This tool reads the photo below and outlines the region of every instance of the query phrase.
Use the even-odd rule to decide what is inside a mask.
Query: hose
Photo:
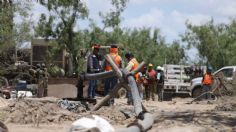
[[[191,103],[198,100],[199,99],[201,99],[199,98],[206,94],[210,94],[214,96],[214,101],[217,101],[217,97],[218,96],[214,95],[214,93],[210,91],[211,92],[205,92],[200,95],[194,99],[189,103]]]
[[[105,71],[107,72],[93,73],[83,73],[80,75],[83,80],[101,80],[107,78],[113,77],[116,76],[115,72],[113,71]]]
[[[142,120],[138,120],[138,121],[131,124],[126,128],[121,128],[116,130],[115,132],[144,132],[150,129],[152,126],[154,122],[154,117],[153,115],[149,113],[145,113],[144,115],[144,119]]]

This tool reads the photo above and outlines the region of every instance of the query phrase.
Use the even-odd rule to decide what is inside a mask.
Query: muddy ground
[[[63,132],[68,131],[72,122],[75,120],[85,116],[85,117],[89,117],[93,114],[100,116],[109,121],[115,128],[119,128],[124,127],[130,123],[135,119],[133,113],[133,107],[126,105],[126,99],[115,99],[115,106],[111,107],[103,107],[99,110],[95,112],[91,113],[90,111],[84,110],[76,113],[60,108],[56,103],[52,103],[58,98],[48,98],[45,100],[53,100],[42,104],[40,101],[29,101],[21,100],[13,106],[14,102],[8,101],[1,99],[0,104],[1,111],[0,116],[1,121],[5,122],[10,132],[23,132],[27,131],[42,132]],[[144,106],[152,113],[155,119],[155,123],[149,131],[152,132],[160,131],[167,132],[179,132],[185,131],[190,132],[227,131],[236,131],[236,97],[226,97],[220,98],[215,101],[201,101],[192,103],[188,103],[193,99],[191,98],[180,98],[176,97],[171,101],[157,102],[159,101],[143,101]],[[62,96],[61,91],[65,92],[66,97],[73,97],[75,94],[75,88],[71,87],[66,89],[62,89],[66,87],[65,85],[63,86],[56,86],[50,87],[49,91],[49,95],[53,96],[57,96],[57,91],[60,98]],[[127,118],[121,111],[125,111],[130,113],[131,118]],[[32,118],[37,117],[37,113],[43,114],[38,118]],[[39,127],[37,127],[37,120],[39,123]],[[12,109],[8,108],[10,103],[11,108]],[[98,98],[98,102],[99,100],[102,98]]]

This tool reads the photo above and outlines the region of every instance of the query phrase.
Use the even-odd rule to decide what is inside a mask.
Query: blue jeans
[[[105,96],[114,88],[117,83],[118,80],[117,77],[111,77],[113,78],[109,78],[105,79],[105,85],[104,94]]]
[[[105,81],[105,87],[104,92],[105,96],[114,88],[118,81],[117,77],[113,77],[111,78],[107,78]],[[114,103],[114,98],[111,98],[108,102],[107,104],[109,105],[113,105]]]
[[[90,80],[89,82],[88,93],[88,97],[93,98],[95,98],[95,92],[97,84],[97,80]]]

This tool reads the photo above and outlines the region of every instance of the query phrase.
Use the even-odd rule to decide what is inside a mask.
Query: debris
[[[63,100],[59,100],[57,103],[61,108],[66,109],[72,112],[78,113],[82,112],[86,112],[86,106],[84,105],[79,101],[73,101]]]

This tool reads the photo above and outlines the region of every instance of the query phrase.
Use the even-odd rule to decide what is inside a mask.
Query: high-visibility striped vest
[[[115,62],[118,67],[121,68],[121,60],[122,60],[120,56],[117,54],[110,54],[112,58]],[[112,69],[112,68],[108,62],[106,62],[105,70],[107,71],[111,71]]]
[[[138,64],[139,65],[138,61],[134,58],[130,60],[134,65],[133,66],[131,69],[131,71],[132,71],[137,68]],[[136,79],[136,82],[137,80],[139,77],[138,78],[138,73],[134,75]]]
[[[213,82],[213,80],[212,75],[208,74],[204,74],[203,81],[202,80],[203,84],[207,85],[211,85]]]

